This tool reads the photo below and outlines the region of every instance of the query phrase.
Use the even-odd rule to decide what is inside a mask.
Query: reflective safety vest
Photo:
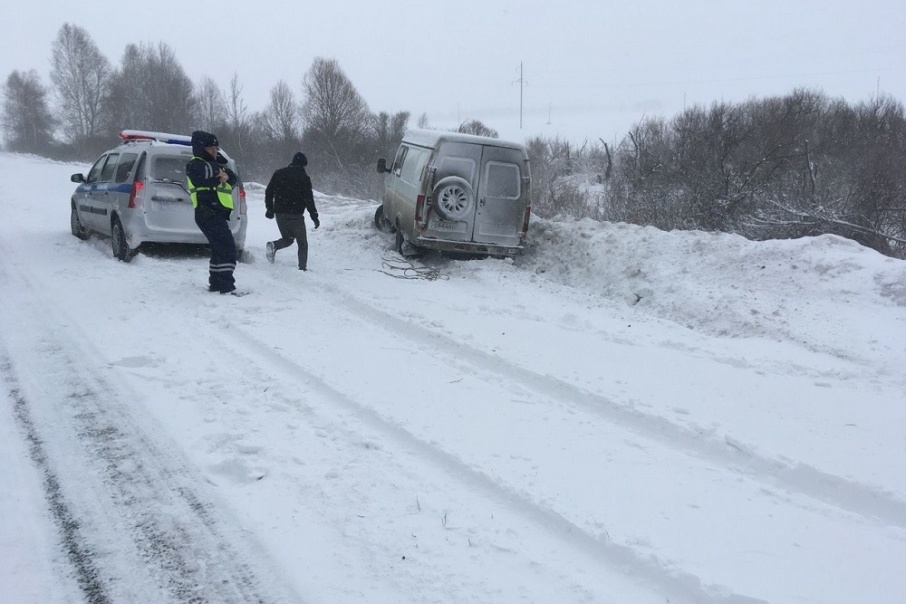
[[[215,191],[217,195],[219,203],[226,208],[232,210],[234,207],[232,193],[232,186],[227,182],[220,183],[215,187],[195,187],[190,178],[187,175],[187,183],[191,201],[193,208],[197,208],[198,204],[197,197],[197,193],[201,191]],[[194,155],[193,160],[206,161]]]

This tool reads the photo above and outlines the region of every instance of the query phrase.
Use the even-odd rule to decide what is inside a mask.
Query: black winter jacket
[[[314,201],[311,181],[305,170],[304,166],[294,163],[286,167],[276,170],[266,188],[265,195],[266,211],[278,214],[303,214],[306,209],[313,220],[318,218],[318,213]]]

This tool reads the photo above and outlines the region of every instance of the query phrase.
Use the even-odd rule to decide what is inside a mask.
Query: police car
[[[128,263],[144,243],[171,243],[207,245],[207,240],[195,223],[194,211],[186,185],[185,166],[192,156],[191,136],[135,130],[123,130],[120,134],[121,144],[104,153],[92,166],[87,175],[79,173],[71,175],[71,182],[79,183],[71,199],[71,232],[80,239],[86,239],[93,233],[110,238],[114,257]],[[233,188],[234,206],[229,222],[240,258],[245,244],[247,225],[247,208],[244,188],[241,183]],[[238,175],[239,171],[234,161],[221,149],[228,166]]]

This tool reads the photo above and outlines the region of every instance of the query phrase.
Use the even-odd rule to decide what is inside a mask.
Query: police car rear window
[[[151,176],[152,179],[173,182],[184,182],[186,178],[185,173],[186,164],[189,158],[185,156],[157,156],[152,163]]]

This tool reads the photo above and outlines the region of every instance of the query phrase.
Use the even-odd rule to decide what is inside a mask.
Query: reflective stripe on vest
[[[187,185],[193,208],[197,208],[198,204],[197,199],[197,192],[202,191],[215,191],[217,195],[219,203],[224,207],[231,210],[234,208],[232,193],[232,186],[227,182],[220,183],[215,187],[195,187],[187,174]],[[191,161],[198,160],[207,162],[200,157],[194,156]]]

